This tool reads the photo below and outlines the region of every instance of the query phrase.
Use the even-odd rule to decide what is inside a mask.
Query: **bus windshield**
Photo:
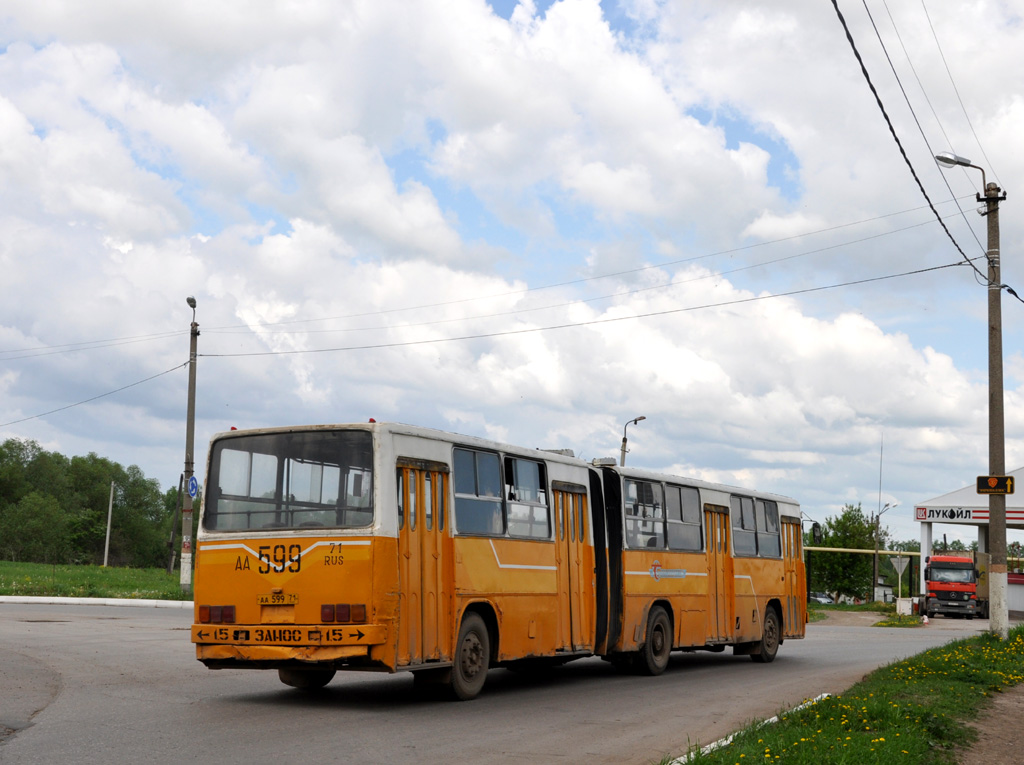
[[[222,438],[214,443],[203,518],[203,528],[213,531],[237,531],[254,529],[323,527],[346,528],[369,526],[373,521],[372,434],[365,431],[316,430],[302,432],[272,433]]]

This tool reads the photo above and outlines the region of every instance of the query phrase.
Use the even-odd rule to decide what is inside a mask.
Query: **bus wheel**
[[[485,624],[480,616],[474,613],[467,613],[463,619],[457,642],[455,659],[451,674],[451,687],[456,697],[461,700],[469,700],[475,698],[483,688],[489,667],[490,654],[489,635]]]
[[[319,689],[327,685],[333,678],[336,673],[335,670],[317,669],[290,669],[282,668],[278,670],[280,681],[292,687],[304,690],[312,690]]]
[[[778,617],[774,609],[769,607],[766,612],[761,639],[756,653],[751,654],[751,658],[755,661],[763,663],[769,663],[773,661],[777,654],[780,642],[780,627]]]
[[[643,646],[637,659],[637,667],[643,674],[652,675],[660,675],[667,667],[672,646],[672,633],[670,620],[664,609],[658,605],[651,609],[648,620],[646,641]]]

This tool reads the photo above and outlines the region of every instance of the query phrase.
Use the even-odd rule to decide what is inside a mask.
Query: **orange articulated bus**
[[[554,664],[594,655],[653,675],[665,670],[671,650],[721,650],[725,647],[771,662],[782,639],[803,637],[805,614],[799,507],[793,500],[683,478],[584,462],[567,453],[529,449],[407,425],[371,423],[228,432],[213,438],[197,545],[192,636],[198,659],[210,668],[277,669],[282,682],[298,688],[321,688],[340,670],[412,671],[417,683],[444,684],[463,700],[479,695],[490,667]]]

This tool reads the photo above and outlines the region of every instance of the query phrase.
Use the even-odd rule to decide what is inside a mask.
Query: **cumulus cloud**
[[[433,4],[308,2],[253,10],[247,4],[182,2],[171,6],[14,0],[0,22],[0,257],[5,274],[0,326],[4,423],[54,409],[178,367],[187,359],[189,294],[197,295],[200,337],[200,440],[223,427],[390,418],[597,456],[617,452],[623,422],[643,413],[648,419],[630,432],[631,463],[795,494],[818,519],[849,502],[879,499],[879,445],[885,442],[884,500],[911,505],[972,477],[985,462],[984,292],[963,268],[924,272],[960,259],[928,215],[828,5],[796,4],[626,2],[610,17],[596,0],[518,3],[507,20],[478,0]],[[892,9],[918,75],[955,150],[981,136],[992,175],[1011,188],[1024,160],[1011,151],[1024,100],[1021,29],[994,10],[960,4],[933,22],[974,123],[967,126],[916,6]],[[170,486],[179,472],[185,379],[179,370],[105,401],[3,429],[70,453],[93,451],[142,466]],[[956,210],[859,10],[849,19],[911,159],[946,217]],[[1022,461],[1019,335],[1007,313],[1009,461]],[[948,180],[969,213],[977,178],[952,174]],[[947,223],[975,257],[971,214]],[[995,77],[975,41],[984,40],[1007,56]],[[842,290],[823,287],[912,271],[918,275]],[[1006,251],[1022,236],[1012,216],[1004,221]],[[923,128],[936,147],[947,140],[927,114]]]

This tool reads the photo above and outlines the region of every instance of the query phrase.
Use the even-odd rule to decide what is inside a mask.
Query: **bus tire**
[[[470,700],[478,696],[484,685],[489,667],[490,655],[490,637],[483,619],[475,613],[467,613],[462,621],[456,646],[455,659],[451,672],[451,689],[458,700]]]
[[[664,609],[659,606],[653,606],[649,614],[647,628],[646,639],[636,660],[637,666],[641,673],[652,676],[661,674],[667,668],[672,647],[673,638],[670,619]]]
[[[300,669],[282,668],[278,670],[280,681],[291,687],[303,690],[316,690],[324,687],[332,680],[336,673],[334,669]]]
[[[769,607],[766,611],[762,633],[762,637],[758,644],[757,652],[751,654],[752,660],[762,663],[770,663],[775,659],[780,643],[780,628],[779,619],[774,608]]]

